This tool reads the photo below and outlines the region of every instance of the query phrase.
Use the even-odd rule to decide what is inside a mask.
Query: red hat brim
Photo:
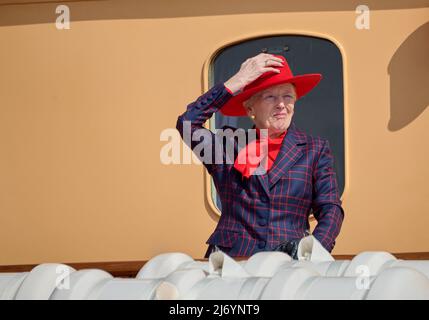
[[[299,75],[286,79],[279,79],[279,81],[271,82],[263,84],[255,88],[250,89],[243,92],[232,97],[220,110],[223,115],[230,116],[246,116],[247,113],[242,103],[247,100],[253,95],[258,92],[272,86],[285,83],[291,83],[295,85],[298,100],[300,98],[312,90],[319,82],[322,78],[322,74],[306,74],[304,75]]]

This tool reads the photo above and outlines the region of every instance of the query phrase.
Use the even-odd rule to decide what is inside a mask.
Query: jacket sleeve
[[[315,165],[313,173],[313,195],[312,204],[313,214],[317,221],[317,225],[313,232],[313,236],[331,253],[335,245],[335,240],[340,231],[344,217],[344,212],[340,198],[334,167],[334,160],[328,140],[324,140],[321,148],[320,155]]]
[[[216,168],[215,164],[220,162],[225,163],[225,157],[223,145],[220,145],[219,140],[215,138],[215,134],[202,126],[206,121],[211,118],[212,114],[220,110],[233,95],[222,83],[218,83],[205,93],[199,97],[193,102],[188,105],[186,111],[178,117],[176,127],[185,143],[191,148],[194,153],[204,165],[211,175]]]

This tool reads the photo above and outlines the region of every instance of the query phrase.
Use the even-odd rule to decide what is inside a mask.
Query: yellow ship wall
[[[160,133],[167,128],[174,128],[177,117],[187,105],[208,89],[208,68],[216,53],[225,46],[255,37],[279,34],[303,34],[324,37],[334,42],[342,51],[344,68],[345,146],[346,183],[342,199],[346,217],[333,254],[353,254],[363,251],[380,250],[392,252],[429,252],[429,114],[426,109],[429,103],[429,2],[422,1],[365,1],[370,10],[370,30],[358,30],[355,26],[357,1],[189,1],[112,1],[40,2],[0,0],[0,265],[54,262],[148,260],[156,254],[175,251],[187,253],[195,258],[202,258],[206,249],[205,242],[216,225],[216,219],[206,198],[204,171],[201,165],[163,165],[160,160]],[[59,30],[55,27],[56,7],[64,3],[70,7],[71,30]]]

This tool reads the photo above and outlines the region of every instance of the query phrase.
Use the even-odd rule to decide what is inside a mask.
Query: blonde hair
[[[261,96],[263,91],[261,91],[251,96],[250,98],[243,102],[243,106],[246,108],[249,108],[253,106],[257,99],[258,98]]]
[[[243,105],[246,109],[252,107],[255,103],[258,98],[263,94],[266,89],[256,93],[250,97],[250,98],[243,102]],[[295,100],[297,99],[296,95],[297,95],[296,87],[294,83],[290,83],[293,85],[295,93]]]

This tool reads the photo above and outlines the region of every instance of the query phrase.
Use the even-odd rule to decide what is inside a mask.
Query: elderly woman
[[[187,107],[187,111],[178,118],[177,127],[183,138],[184,122],[189,121],[191,131],[204,130],[204,144],[210,144],[213,154],[208,157],[194,150],[198,141],[185,141],[201,159],[212,177],[222,205],[222,213],[216,228],[206,243],[209,244],[205,257],[215,250],[221,250],[231,256],[250,256],[260,251],[282,250],[295,258],[299,241],[309,233],[309,216],[311,211],[318,222],[312,234],[330,253],[333,249],[343,221],[344,213],[339,195],[335,173],[333,169],[333,159],[328,140],[308,135],[296,127],[293,120],[295,101],[310,91],[317,85],[321,78],[321,74],[293,75],[284,56],[262,53],[245,61],[238,72],[226,82],[217,84]],[[228,116],[249,116],[254,123],[257,133],[256,140],[247,141],[247,146],[239,150],[239,144],[233,139],[235,162],[228,162],[226,148],[217,146],[223,139],[215,139],[215,134],[202,126],[217,110]],[[214,155],[221,150],[223,162],[214,161]],[[268,145],[264,152],[250,146],[260,146],[264,143]]]

